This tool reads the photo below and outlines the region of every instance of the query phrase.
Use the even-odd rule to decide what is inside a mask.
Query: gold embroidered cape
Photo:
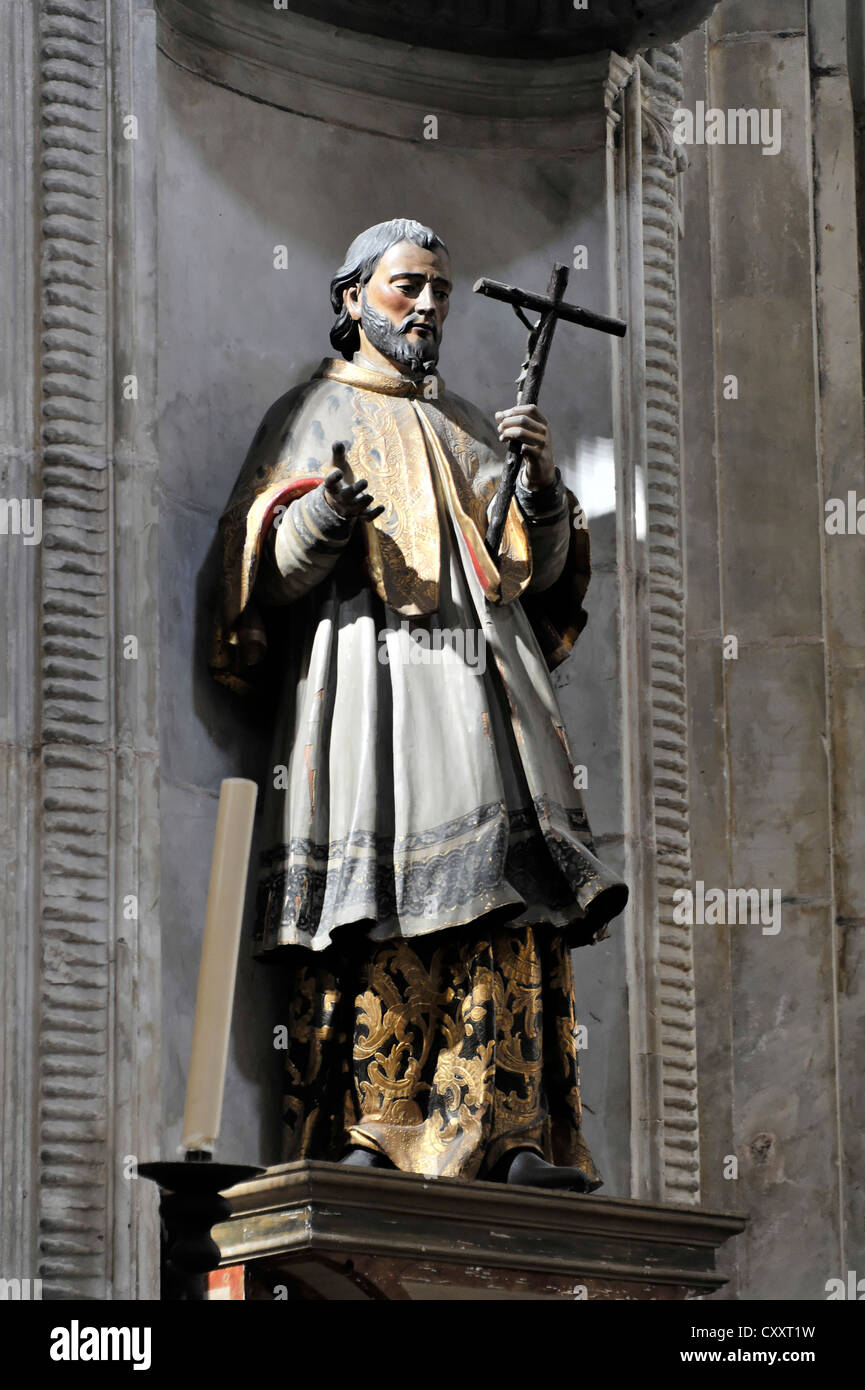
[[[494,565],[484,545],[487,511],[498,485],[504,453],[493,426],[474,407],[448,391],[439,377],[417,381],[336,359],[325,359],[312,380],[288,392],[271,407],[254,439],[220,525],[222,595],[213,633],[210,665],[215,678],[242,694],[252,689],[267,666],[267,625],[252,596],[266,538],[274,520],[295,498],[318,486],[332,467],[332,445],[339,440],[346,445],[347,479],[367,478],[371,494],[386,510],[375,522],[356,527],[365,579],[390,609],[408,618],[437,611],[441,557],[440,523],[431,468],[435,468],[488,601],[507,605],[520,597],[550,669],[566,658],[587,618],[581,604],[591,575],[587,530],[572,526],[568,557],[560,580],[539,595],[524,594],[531,578],[531,552],[525,522],[516,501],[511,503],[499,566]],[[569,496],[573,516],[578,504]]]

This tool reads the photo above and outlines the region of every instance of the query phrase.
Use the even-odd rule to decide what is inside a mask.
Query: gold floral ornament
[[[307,1157],[339,1158],[348,1144],[384,1151],[399,1168],[432,1176],[485,1177],[505,1153],[516,1147],[529,1147],[556,1164],[581,1167],[593,1187],[601,1181],[582,1136],[571,959],[559,932],[512,925],[486,931],[479,927],[465,935],[367,944],[362,954],[342,959],[332,950],[296,966],[296,989],[308,1011],[318,989],[327,1000],[328,1029],[300,1029],[290,1037],[285,1076],[285,1160]]]

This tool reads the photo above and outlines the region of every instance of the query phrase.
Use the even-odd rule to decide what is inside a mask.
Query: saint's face
[[[362,350],[366,356],[381,356],[397,367],[423,371],[433,370],[438,359],[444,321],[448,314],[451,284],[449,259],[442,249],[431,251],[407,242],[401,242],[390,248],[380,260],[371,278],[361,291],[354,287],[346,292],[346,302],[353,317],[360,320]]]

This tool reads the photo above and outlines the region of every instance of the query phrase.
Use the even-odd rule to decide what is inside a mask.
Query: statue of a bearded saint
[[[627,900],[627,887],[595,857],[548,668],[565,658],[585,621],[581,602],[589,578],[588,543],[577,506],[554,467],[548,425],[536,407],[502,409],[494,424],[447,388],[435,371],[452,283],[444,241],[417,222],[399,219],[369,228],[353,242],[331,285],[334,357],[272,405],[256,434],[221,524],[224,589],[211,658],[215,676],[241,692],[273,675],[279,682],[272,775],[265,794],[255,953],[291,964],[284,1111],[287,1159],[325,1158],[420,1173],[592,1191],[601,1181],[582,1137],[571,948],[602,939]],[[484,548],[485,523],[511,439],[522,442],[524,462],[497,563]]]

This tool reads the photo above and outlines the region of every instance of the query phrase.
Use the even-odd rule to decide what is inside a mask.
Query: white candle
[[[246,779],[234,778],[222,780],[207,903],[183,1128],[183,1147],[188,1150],[213,1150],[220,1127],[237,964],[257,790],[256,783]]]

